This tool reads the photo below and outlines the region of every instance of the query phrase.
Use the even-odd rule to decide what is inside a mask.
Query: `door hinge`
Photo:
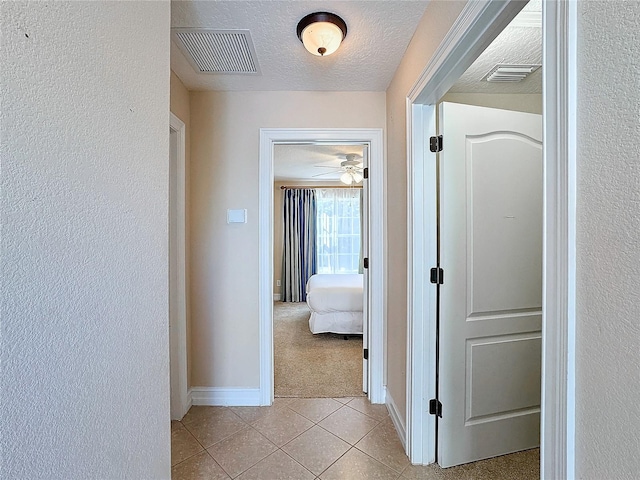
[[[363,177],[364,179],[368,179],[369,177],[369,171],[368,167],[365,167],[363,171]]]
[[[444,272],[443,268],[435,267],[430,269],[430,282],[433,284],[443,284],[444,282]]]
[[[443,150],[443,138],[442,134],[437,136],[431,136],[430,139],[430,151],[435,153]]]
[[[442,418],[442,405],[440,401],[436,399],[431,399],[429,402],[429,414],[433,415],[437,415],[438,417]]]
[[[369,355],[368,353],[368,349],[363,349],[363,358],[366,360],[368,360]]]
[[[369,267],[369,261],[368,257],[364,257],[366,258],[363,258],[363,268],[368,269]]]

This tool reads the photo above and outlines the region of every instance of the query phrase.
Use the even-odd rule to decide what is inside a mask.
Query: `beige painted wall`
[[[185,242],[186,258],[190,259],[190,221],[189,217],[190,209],[190,166],[191,136],[190,113],[190,94],[182,82],[172,70],[170,73],[170,111],[185,123],[185,191],[186,227]],[[188,389],[192,384],[191,380],[192,364],[191,341],[191,327],[190,302],[187,301],[187,381]],[[187,261],[186,268],[186,292],[187,300],[190,296],[190,273],[189,264]]]
[[[258,242],[258,196],[259,128],[385,128],[385,92],[191,92],[190,102],[192,134],[191,167],[191,291],[192,345],[193,360],[192,381],[194,386],[259,388]],[[249,221],[245,224],[226,225],[227,208],[247,208]]]
[[[387,169],[386,174],[387,196],[388,263],[387,330],[387,370],[386,381],[388,393],[392,398],[405,421],[406,416],[407,290],[407,212],[406,161],[407,157],[406,144],[406,96],[466,3],[462,1],[429,2],[429,4],[395,75],[387,91]]]
[[[576,479],[636,479],[640,468],[640,278],[640,59],[638,52],[640,41],[640,2],[578,1],[578,86],[577,225],[576,386]]]
[[[470,93],[447,93],[442,99],[442,101],[456,103],[509,110],[524,112],[529,113],[542,114],[542,94],[492,94]]]
[[[0,124],[2,251],[0,379],[1,456],[0,477],[7,479],[169,479],[171,472],[169,405],[168,292],[168,219],[170,2],[0,2],[0,62],[2,66]]]

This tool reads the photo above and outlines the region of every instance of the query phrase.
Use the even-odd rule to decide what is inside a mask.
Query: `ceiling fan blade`
[[[312,175],[312,177],[317,177],[326,175],[330,175],[335,174],[340,172],[323,172],[325,173],[315,174],[317,175]]]

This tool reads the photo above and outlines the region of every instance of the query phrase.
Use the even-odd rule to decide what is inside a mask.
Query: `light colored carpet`
[[[310,312],[306,303],[275,302],[274,307],[274,392],[276,397],[339,397],[362,396],[362,336],[350,336],[345,341],[343,335],[329,334],[311,334],[308,323]]]

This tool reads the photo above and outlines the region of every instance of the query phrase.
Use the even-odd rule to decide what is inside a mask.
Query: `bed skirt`
[[[309,321],[309,328],[313,334],[325,333],[348,334],[363,334],[363,311],[343,311],[341,312],[328,312],[324,313],[312,312]]]

